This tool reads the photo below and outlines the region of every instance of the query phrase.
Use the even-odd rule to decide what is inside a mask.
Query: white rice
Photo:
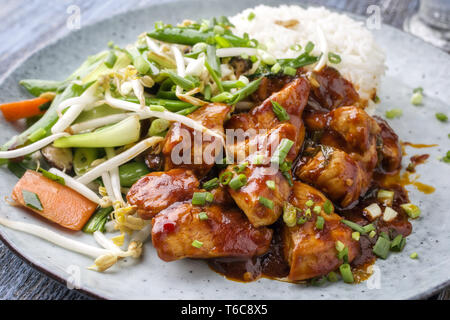
[[[321,53],[318,36],[317,25],[321,28],[325,36],[329,52],[338,53],[342,60],[339,64],[332,64],[328,62],[329,65],[339,70],[343,77],[352,82],[363,100],[369,101],[376,93],[381,78],[384,74],[386,69],[385,62],[385,54],[376,43],[371,32],[364,27],[362,22],[358,22],[345,15],[332,12],[322,7],[320,8],[313,7],[306,9],[294,5],[290,6],[284,5],[277,7],[272,7],[261,5],[254,8],[245,10],[241,13],[229,19],[236,27],[235,33],[242,35],[247,32],[250,37],[255,39],[267,46],[267,51],[278,58],[292,58],[298,56],[299,52],[290,49],[293,45],[300,44],[303,49],[309,40],[315,44],[313,54],[317,55]],[[296,19],[298,23],[295,27],[288,28],[278,25],[275,21],[286,21]],[[255,15],[251,21],[248,17],[252,11]]]

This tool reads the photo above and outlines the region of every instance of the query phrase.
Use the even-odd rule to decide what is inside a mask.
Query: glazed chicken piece
[[[369,181],[369,177],[361,167],[358,162],[352,159],[348,154],[341,150],[330,147],[325,147],[326,150],[320,151],[313,157],[309,158],[297,169],[296,173],[300,180],[309,183],[313,185],[326,194],[335,201],[339,201],[342,207],[346,207],[358,200],[359,196],[367,191]]]
[[[225,125],[226,129],[241,129],[244,131],[251,129],[259,130],[264,129],[268,130],[274,128],[281,123],[273,111],[272,101],[279,103],[286,111],[290,118],[287,122],[293,125],[297,130],[297,134],[295,140],[295,145],[291,150],[292,154],[297,154],[303,142],[304,136],[304,126],[302,118],[303,110],[307,102],[310,89],[308,81],[303,78],[297,78],[285,86],[279,91],[274,93],[260,105],[252,109],[247,113],[234,114]]]
[[[398,136],[385,120],[375,115],[374,118],[377,122],[380,128],[381,128],[381,132],[379,136],[379,140],[381,140],[381,149],[379,153],[379,169],[384,173],[389,174],[393,174],[397,172],[401,169],[402,154],[402,150],[399,141]]]
[[[269,248],[272,236],[272,230],[265,228],[257,229],[250,224],[240,210],[231,208],[226,208],[214,204],[206,207],[194,206],[189,202],[175,204],[156,215],[153,219],[152,238],[153,244],[157,251],[159,257],[163,260],[168,262],[185,258],[207,258],[230,257],[250,257],[264,254]],[[198,217],[201,212],[206,213],[208,218],[204,221]]]
[[[340,73],[335,69],[331,67],[326,67],[318,72],[314,72],[311,76],[313,80],[311,82],[311,94],[310,99],[318,103],[323,109],[332,110],[344,106],[355,105],[359,104],[360,98],[352,83],[342,77]]]
[[[337,108],[328,113],[314,114],[305,115],[305,122],[308,128],[313,131],[323,131],[319,143],[325,147],[311,158],[303,158],[295,173],[301,180],[313,185],[325,193],[334,201],[339,201],[342,207],[346,207],[357,201],[359,197],[367,191],[370,185],[373,173],[378,160],[377,149],[377,136],[380,132],[380,128],[374,119],[369,116],[363,109],[353,106]]]
[[[322,209],[320,216],[325,220],[322,231],[316,228],[317,215],[313,213],[307,222],[293,227],[289,227],[285,224],[283,225],[282,236],[284,247],[284,256],[290,266],[290,272],[287,278],[291,281],[299,281],[325,275],[339,267],[344,261],[337,258],[336,241],[342,242],[348,249],[348,261],[351,262],[360,251],[359,242],[352,239],[352,232],[350,228],[340,222],[341,218],[336,213],[326,214]],[[289,200],[292,205],[303,210],[307,208],[305,203],[309,200],[313,200],[315,205],[323,206],[327,199],[322,193],[308,185],[295,181],[292,194]]]
[[[279,125],[275,128],[267,133],[266,144],[259,148],[246,159],[248,164],[242,172],[236,172],[236,165],[229,165],[224,172],[231,172],[233,178],[243,173],[247,178],[247,183],[236,191],[227,185],[227,189],[231,196],[239,207],[243,210],[250,222],[256,227],[264,226],[273,224],[281,215],[283,204],[287,199],[290,193],[291,189],[287,180],[276,166],[272,167],[269,161],[282,139],[289,139],[294,141],[296,134],[296,130],[291,124],[285,123]],[[259,201],[261,196],[272,201],[274,207],[270,208]],[[261,134],[245,143],[247,149],[252,148],[247,145],[258,144],[253,140],[261,140]],[[255,155],[262,155],[265,160],[264,164],[255,164]],[[275,190],[268,189],[267,181],[273,181],[276,187]],[[288,155],[287,159],[291,161],[294,159]]]
[[[194,151],[196,144],[194,140],[199,133],[175,121],[171,126],[166,136],[162,152],[165,157],[165,171],[169,170],[173,168],[183,168],[191,170],[200,178],[206,175],[214,165],[217,150],[222,150],[222,145],[217,137],[210,137],[206,134],[202,134],[202,139],[201,150]],[[200,123],[205,127],[214,131],[220,134],[224,133],[223,124],[231,110],[231,106],[218,103],[211,103],[200,108],[188,116],[190,118]],[[204,152],[206,148],[212,152]],[[183,152],[186,148],[187,154]],[[218,148],[214,148],[217,144]]]
[[[127,200],[130,205],[136,205],[139,216],[143,219],[150,219],[158,213],[176,202],[184,201],[192,198],[193,194],[199,187],[199,182],[191,171],[183,169],[175,169],[165,172],[153,172],[141,178],[132,186],[127,195]]]

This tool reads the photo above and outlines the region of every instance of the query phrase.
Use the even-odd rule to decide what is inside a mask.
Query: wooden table
[[[69,6],[74,5],[79,6],[81,13],[81,25],[90,24],[108,16],[147,5],[162,0],[116,0],[112,1],[92,0],[74,0],[70,1],[46,0],[2,0],[0,15],[0,44],[0,79],[4,78],[15,66],[52,40],[65,35],[70,31],[66,26]],[[0,242],[0,299],[90,299],[88,297],[59,283],[33,268],[19,258]],[[374,4],[381,5],[383,22],[401,28],[406,17],[416,11],[418,7],[418,0],[316,0],[310,2],[316,5],[324,5],[366,16],[367,7]],[[450,297],[448,293],[440,294],[440,298]]]

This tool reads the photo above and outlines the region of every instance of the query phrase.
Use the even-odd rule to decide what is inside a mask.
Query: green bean
[[[126,187],[130,187],[138,180],[145,175],[149,173],[150,173],[150,171],[146,165],[142,162],[129,162],[119,167],[119,173],[121,186]]]
[[[126,51],[132,60],[133,64],[138,72],[142,74],[146,74],[150,71],[151,67],[149,62],[146,60],[144,58],[140,53],[138,49],[134,47],[127,47]]]
[[[206,49],[206,60],[211,68],[215,71],[218,77],[221,77],[220,61],[216,54],[216,49],[214,46],[210,45],[208,45]]]
[[[224,92],[224,90],[221,82],[220,79],[217,74],[207,61],[205,61],[205,66],[216,84],[220,92]]]
[[[199,106],[193,106],[189,108],[186,108],[186,109],[176,112],[176,113],[181,115],[186,116],[192,113],[201,107]]]
[[[111,212],[113,211],[113,207],[108,207],[106,208],[101,208],[96,211],[85,225],[83,228],[83,232],[92,234],[96,231],[99,231],[104,232],[105,230],[105,225]]]
[[[198,30],[188,28],[172,27],[165,27],[160,29],[149,32],[147,35],[152,38],[162,41],[172,43],[182,44],[189,45],[193,45],[199,42],[204,42],[209,43],[213,40],[215,35],[213,31],[202,32]],[[232,34],[227,33],[222,35],[230,44],[236,47],[251,47],[251,42],[247,39],[241,38]]]
[[[164,107],[168,110],[172,112],[176,112],[192,107],[192,104],[183,101],[177,100],[162,99],[154,98],[146,98],[146,105],[159,105]],[[124,100],[134,103],[139,103],[138,99],[134,97],[129,97],[131,98],[127,98]]]
[[[172,71],[168,71],[170,79],[177,85],[184,89],[184,90],[189,91],[195,88],[196,86],[195,82],[194,82],[190,80],[186,77],[182,77]]]
[[[94,160],[95,160],[99,157],[100,153],[99,149],[93,148],[77,148],[74,153],[73,164],[74,170],[77,175],[81,175],[87,172],[90,167],[90,166]]]

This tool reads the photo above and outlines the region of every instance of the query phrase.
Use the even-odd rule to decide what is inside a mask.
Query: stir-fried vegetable
[[[0,110],[2,111],[4,118],[8,121],[14,121],[25,118],[29,118],[35,116],[40,115],[44,113],[41,107],[51,101],[45,98],[34,98],[36,99],[27,100],[16,102],[8,103],[0,105]]]

